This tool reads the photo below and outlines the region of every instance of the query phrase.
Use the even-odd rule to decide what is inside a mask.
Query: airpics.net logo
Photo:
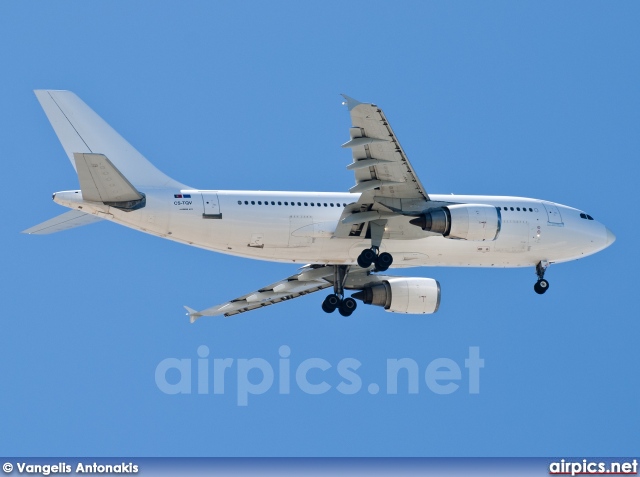
[[[209,394],[222,395],[231,392],[237,395],[237,406],[248,406],[250,396],[259,396],[271,391],[283,395],[290,395],[295,385],[300,392],[311,395],[321,395],[333,392],[344,395],[353,395],[364,391],[363,377],[358,372],[364,364],[356,358],[342,358],[334,364],[322,358],[293,359],[291,347],[282,344],[272,359],[273,363],[263,358],[225,358],[212,356],[209,347],[202,345],[197,348],[197,358],[167,358],[159,362],[155,370],[155,382],[160,391],[169,395]],[[450,358],[436,358],[422,366],[415,360],[407,357],[387,359],[385,373],[386,386],[382,388],[375,380],[366,385],[366,392],[373,395],[383,392],[389,395],[401,393],[416,394],[425,389],[440,396],[457,392],[466,381],[469,394],[480,394],[480,371],[485,365],[485,360],[480,357],[480,347],[468,347],[467,357],[462,364]],[[333,385],[328,383],[339,381]]]

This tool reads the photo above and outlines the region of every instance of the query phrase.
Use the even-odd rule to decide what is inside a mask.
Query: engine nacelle
[[[436,280],[428,278],[396,277],[381,281],[351,296],[361,300],[366,304],[381,306],[387,311],[391,312],[411,314],[429,314],[434,313],[438,310],[440,302],[440,285]]]
[[[411,224],[421,227],[423,230],[440,234],[446,238],[473,241],[492,241],[497,238],[501,228],[501,215],[500,208],[482,204],[458,204],[429,210],[417,218],[410,221]]]

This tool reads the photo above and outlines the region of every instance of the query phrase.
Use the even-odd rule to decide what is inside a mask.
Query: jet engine
[[[429,314],[437,312],[440,302],[440,285],[436,280],[428,278],[400,277],[390,278],[365,288],[351,296],[368,304],[382,306],[386,311],[391,312],[411,314]]]
[[[492,241],[497,238],[501,227],[501,215],[500,208],[488,205],[478,204],[459,204],[428,210],[409,223],[421,227],[423,230],[440,234],[446,238],[473,241]]]

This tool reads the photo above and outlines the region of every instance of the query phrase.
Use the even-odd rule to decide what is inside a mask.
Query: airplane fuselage
[[[268,261],[295,263],[300,267],[296,273],[234,299],[199,311],[185,306],[192,323],[203,316],[231,316],[332,288],[320,306],[326,312],[350,316],[357,307],[356,300],[399,314],[429,314],[437,312],[441,298],[440,284],[434,278],[385,275],[389,267],[447,266],[460,267],[533,267],[537,277],[533,291],[542,296],[550,287],[544,275],[549,265],[585,257],[606,248],[616,239],[612,232],[583,211],[547,201],[520,197],[443,195],[429,194],[406,155],[381,108],[371,103],[363,103],[343,94],[351,120],[349,139],[341,147],[350,150],[352,162],[345,167],[354,175],[354,185],[346,192],[234,191],[194,189],[162,173],[71,91],[39,90],[35,93],[77,174],[81,189],[54,193],[54,201],[73,210],[29,228],[23,233],[43,235],[82,226],[104,219],[166,239],[225,254]]]
[[[333,235],[345,207],[358,201],[359,194],[346,193],[308,192],[186,190],[154,188],[144,190],[146,202],[143,208],[128,212],[96,202],[83,201],[81,191],[67,191],[56,193],[53,198],[59,204],[89,213],[150,234],[212,251],[256,259],[290,263],[355,264],[359,253],[371,243],[364,228],[362,234],[338,238]],[[432,195],[431,200],[451,203],[491,205],[499,209],[501,218],[500,231],[495,240],[479,241],[453,240],[427,232],[409,223],[411,217],[401,216],[388,219],[392,233],[386,232],[380,249],[394,256],[393,267],[436,266],[485,267],[514,267],[533,266],[543,260],[556,263],[585,257],[605,248],[612,240],[605,226],[575,208],[536,199],[500,196]]]

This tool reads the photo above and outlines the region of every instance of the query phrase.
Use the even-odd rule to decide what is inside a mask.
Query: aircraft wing
[[[221,304],[198,312],[190,307],[184,306],[192,323],[202,316],[214,316],[223,315],[227,317],[286,301],[332,287],[337,273],[335,265],[306,265],[293,275],[255,291]],[[366,286],[391,278],[385,275],[377,274],[371,274],[371,269],[364,269],[357,266],[344,266],[343,283],[345,290],[361,290]]]
[[[382,110],[373,104],[363,103],[342,94],[351,117],[350,140],[341,146],[351,149],[353,162],[346,167],[354,172],[356,184],[349,191],[353,193],[361,193],[359,200],[345,210],[334,233],[334,237],[360,236],[364,234],[369,221],[386,231],[408,239],[419,237],[406,232],[413,227],[407,227],[408,218],[396,218],[400,216],[416,216],[424,210],[437,204],[430,199],[407,157]]]
[[[333,266],[321,266],[314,268],[310,265],[301,269],[299,273],[227,302],[201,311],[197,311],[185,306],[192,323],[202,316],[214,316],[223,315],[227,317],[285,301],[300,297],[333,286]]]
[[[429,197],[408,159],[382,110],[373,104],[363,103],[342,94],[351,117],[350,140],[341,146],[345,148],[352,149],[353,163],[346,168],[355,172],[356,185],[349,190],[354,193],[363,192],[367,200],[372,201],[374,197],[394,199],[413,199],[424,202],[429,201]]]

